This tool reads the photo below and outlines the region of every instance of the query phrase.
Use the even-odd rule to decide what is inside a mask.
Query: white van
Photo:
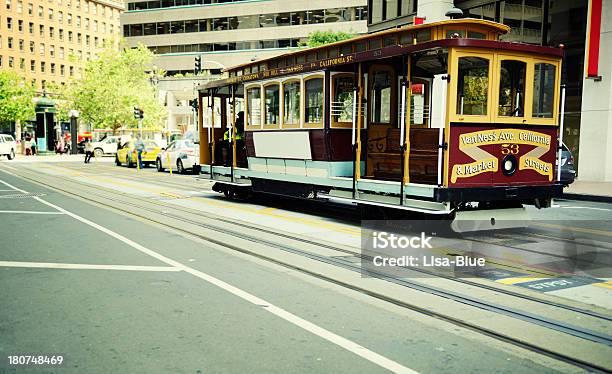
[[[131,135],[124,135],[120,136],[107,136],[101,140],[93,143],[94,153],[95,157],[101,157],[104,155],[114,155],[117,153],[118,145],[123,143],[131,139]]]
[[[0,156],[7,156],[8,159],[11,160],[15,158],[16,144],[16,142],[14,138],[10,135],[6,135],[0,134]]]

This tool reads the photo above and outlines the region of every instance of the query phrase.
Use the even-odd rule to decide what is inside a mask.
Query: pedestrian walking
[[[93,154],[94,150],[93,145],[89,139],[86,139],[85,142],[85,163],[89,163]]]
[[[31,153],[32,155],[36,155],[37,150],[37,146],[35,137],[32,137],[30,143]]]
[[[145,148],[145,145],[140,135],[138,135],[134,145],[137,151],[137,154],[139,169],[143,169],[142,156],[142,154]]]

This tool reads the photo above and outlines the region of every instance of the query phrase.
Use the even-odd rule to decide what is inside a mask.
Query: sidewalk
[[[568,187],[564,189],[563,198],[571,199],[612,203],[612,182],[595,182],[577,180]]]
[[[7,164],[16,163],[25,163],[48,162],[52,163],[55,162],[84,162],[84,154],[70,155],[62,154],[64,155],[52,154],[30,156],[26,156],[21,154],[17,154],[15,159],[9,161],[4,157],[0,158],[0,162],[6,162]],[[92,158],[92,163],[106,162],[110,163],[114,162],[114,157],[107,156],[109,157]]]

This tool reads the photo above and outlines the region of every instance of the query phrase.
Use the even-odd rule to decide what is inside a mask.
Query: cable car
[[[563,50],[558,48],[500,41],[500,36],[510,31],[509,26],[484,20],[458,19],[392,29],[318,47],[301,50],[227,69],[228,77],[199,86],[201,177],[215,180],[214,190],[230,196],[266,193],[447,216],[455,220],[523,220],[527,218],[524,206],[550,207],[552,199],[562,194],[559,171],[555,164],[560,155],[558,147],[562,119],[560,78]]]

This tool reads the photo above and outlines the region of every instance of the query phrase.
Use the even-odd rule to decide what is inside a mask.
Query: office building
[[[120,32],[120,14],[123,10],[123,5],[119,2],[99,0],[3,0],[0,4],[0,69],[11,69],[16,71],[41,91],[50,83],[63,84],[78,73],[76,60],[83,61],[92,58],[107,38]]]

